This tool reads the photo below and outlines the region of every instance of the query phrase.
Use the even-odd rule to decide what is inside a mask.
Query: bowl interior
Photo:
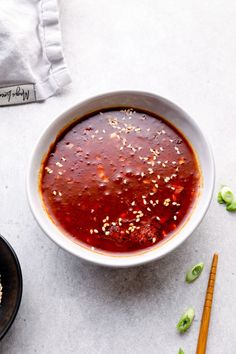
[[[175,248],[187,238],[201,221],[209,205],[212,195],[214,183],[214,164],[211,150],[203,134],[195,122],[181,109],[171,102],[163,98],[149,93],[130,91],[122,91],[101,95],[78,104],[61,115],[48,127],[39,140],[33,153],[30,165],[27,183],[28,197],[33,212],[37,220],[47,235],[60,246],[73,254],[90,261],[104,265],[117,266],[129,266],[147,262],[161,257]],[[148,111],[161,116],[179,129],[189,141],[197,156],[202,174],[203,186],[198,198],[198,201],[189,219],[177,233],[179,234],[170,238],[150,250],[141,252],[134,254],[119,255],[91,252],[90,250],[75,243],[67,237],[52,223],[44,210],[38,188],[38,177],[42,159],[48,151],[50,145],[56,138],[58,134],[64,127],[90,113],[100,110],[118,107],[132,107],[136,109]]]
[[[4,336],[10,327],[14,320],[19,308],[21,300],[22,292],[22,278],[20,266],[17,258],[14,251],[6,241],[0,236],[0,269],[2,289],[2,301],[0,305],[0,339]]]

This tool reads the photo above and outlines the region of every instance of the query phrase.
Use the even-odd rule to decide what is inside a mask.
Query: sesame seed
[[[65,146],[69,149],[72,149],[74,146],[74,144],[70,143]]]
[[[93,229],[90,229],[90,234],[93,234]]]
[[[169,199],[171,198],[166,198],[163,203],[164,206],[169,206],[171,200]]]
[[[53,170],[48,167],[45,167],[45,169],[49,174],[53,173]]]
[[[63,166],[60,162],[56,162],[56,165],[60,167],[64,167]]]
[[[96,229],[92,230],[95,232],[93,233],[98,233],[98,230]]]

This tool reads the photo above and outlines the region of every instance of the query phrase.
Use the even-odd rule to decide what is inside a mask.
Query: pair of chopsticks
[[[198,342],[197,347],[196,354],[205,354],[206,352],[207,340],[208,336],[208,332],[210,320],[212,303],[213,299],[215,281],[218,261],[218,254],[214,254],[210,273],[208,283],[203,311],[202,315],[201,324],[199,332]]]

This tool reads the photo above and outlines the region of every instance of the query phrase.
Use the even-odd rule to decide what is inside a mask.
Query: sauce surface
[[[103,250],[111,252],[130,252],[153,246],[167,237],[181,225],[193,206],[200,186],[200,171],[192,148],[180,132],[160,117],[153,116],[148,113],[139,112],[132,109],[117,110],[95,113],[70,127],[62,134],[58,138],[55,144],[51,148],[44,162],[40,179],[40,186],[44,205],[52,221],[76,242],[81,242],[87,245],[93,250]]]

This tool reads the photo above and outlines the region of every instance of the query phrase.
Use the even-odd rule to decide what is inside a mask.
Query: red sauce
[[[66,129],[51,148],[43,164],[40,186],[45,207],[53,222],[75,241],[84,243],[94,249],[104,250],[112,252],[128,252],[142,249],[155,245],[167,237],[181,225],[193,206],[200,185],[200,171],[193,150],[182,134],[174,127],[160,117],[130,109],[121,110],[120,109],[92,114],[81,121]]]

